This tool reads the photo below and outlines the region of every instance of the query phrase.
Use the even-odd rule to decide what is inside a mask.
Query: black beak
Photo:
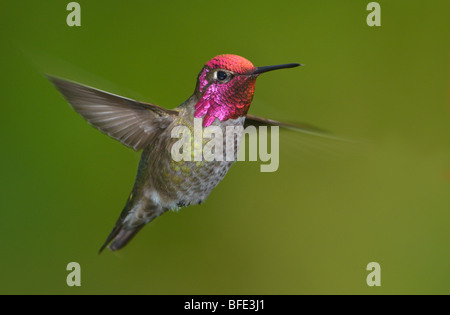
[[[253,72],[249,73],[249,75],[257,75],[266,72],[274,70],[289,68],[293,68],[295,67],[302,66],[302,64],[294,63],[289,63],[291,64],[287,64],[270,66],[257,67]]]

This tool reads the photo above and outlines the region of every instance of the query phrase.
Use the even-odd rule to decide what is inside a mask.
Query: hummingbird
[[[173,109],[168,109],[152,104],[138,101],[110,93],[71,81],[51,76],[46,76],[59,91],[71,106],[77,112],[94,127],[130,148],[142,152],[134,185],[124,207],[111,232],[100,249],[99,254],[107,247],[112,251],[121,249],[147,224],[167,211],[202,203],[221,181],[236,159],[239,141],[235,142],[234,161],[174,161],[171,155],[171,148],[178,139],[170,137],[172,130],[178,126],[186,126],[192,131],[195,118],[201,119],[202,127],[216,126],[224,130],[228,126],[268,125],[304,129],[309,128],[247,114],[254,95],[256,78],[262,74],[270,71],[301,66],[301,64],[293,63],[270,66],[256,67],[248,60],[238,55],[226,54],[214,57],[205,64],[198,75],[194,92],[185,102]]]

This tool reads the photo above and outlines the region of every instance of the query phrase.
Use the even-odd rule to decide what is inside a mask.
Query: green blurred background
[[[85,294],[305,294],[325,293],[389,294],[450,293],[450,122],[448,97],[449,69],[449,1],[380,1],[382,27],[369,27],[366,23],[368,1],[170,1],[81,1],[81,27],[66,26],[66,1],[0,1],[1,136],[0,293]],[[359,143],[351,144],[317,139],[288,132],[281,133],[280,166],[276,173],[261,173],[257,162],[237,162],[204,204],[162,216],[144,229],[123,251],[96,253],[115,223],[133,184],[140,155],[95,130],[73,111],[41,73],[48,72],[116,93],[173,108],[192,94],[198,72],[206,61],[222,52],[242,55],[258,66],[294,62],[305,63],[306,67],[275,72],[259,77],[250,113],[282,120],[304,121]],[[81,264],[81,287],[66,286],[66,265],[73,260]],[[366,286],[366,265],[373,260],[381,265],[381,287]]]

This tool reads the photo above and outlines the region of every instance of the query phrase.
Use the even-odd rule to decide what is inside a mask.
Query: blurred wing
[[[307,133],[325,134],[326,131],[310,125],[302,123],[295,124],[277,121],[252,115],[246,115],[245,126],[246,127],[250,125],[257,126],[278,126],[282,128],[294,130]]]
[[[352,140],[346,139],[335,136],[324,130],[305,123],[287,123],[260,117],[252,115],[247,115],[244,125],[244,129],[248,126],[278,126],[284,129],[287,129],[306,134],[323,138],[340,141],[347,142],[355,142]]]
[[[62,94],[74,109],[77,112],[91,124],[102,132],[130,147],[137,151],[145,147],[155,135],[159,134],[159,131],[166,128],[178,113],[177,111],[165,109],[155,105],[139,102],[76,83],[57,78],[50,76],[46,76]]]

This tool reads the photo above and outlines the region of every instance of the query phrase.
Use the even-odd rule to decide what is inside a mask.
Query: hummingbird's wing
[[[328,133],[324,130],[308,124],[302,123],[292,123],[282,122],[274,120],[256,116],[247,114],[246,116],[244,128],[251,125],[256,127],[259,126],[278,126],[282,128],[289,129],[302,132],[310,133],[323,134]]]
[[[317,137],[344,142],[355,142],[355,141],[335,136],[331,134],[327,131],[305,123],[292,123],[282,122],[274,120],[252,115],[247,114],[245,119],[244,128],[248,126],[256,126],[254,127],[263,126],[278,126],[284,129],[287,129],[306,134]]]
[[[92,125],[104,133],[130,147],[137,151],[145,147],[150,141],[161,129],[165,129],[173,119],[174,116],[178,115],[178,111],[165,109],[156,105],[140,102],[103,91],[77,83],[50,76],[46,76],[56,87],[75,110]]]

